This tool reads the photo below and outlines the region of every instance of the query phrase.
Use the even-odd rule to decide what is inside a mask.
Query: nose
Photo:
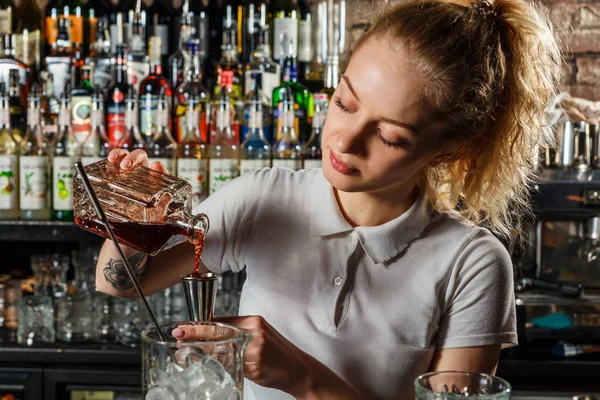
[[[342,153],[361,155],[365,155],[367,150],[366,139],[368,136],[368,126],[361,124],[357,124],[349,126],[339,127],[338,128],[334,138],[333,145],[335,150]]]

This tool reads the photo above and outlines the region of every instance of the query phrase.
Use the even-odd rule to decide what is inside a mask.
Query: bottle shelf
[[[74,242],[98,242],[104,239],[99,237],[81,229],[71,222],[45,221],[25,221],[19,220],[17,221],[0,221],[0,241],[6,241],[21,242],[25,241],[50,242],[63,242],[67,241]]]

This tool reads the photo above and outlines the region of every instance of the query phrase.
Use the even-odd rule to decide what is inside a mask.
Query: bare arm
[[[125,256],[137,276],[144,294],[148,295],[174,285],[179,281],[180,275],[188,274],[193,271],[194,253],[193,246],[188,243],[184,243],[162,252],[152,258],[146,254],[125,246],[121,246]],[[96,286],[99,291],[110,295],[122,297],[137,297],[137,294],[119,254],[111,241],[107,240],[103,245],[99,255],[96,271]],[[148,159],[146,153],[141,150],[136,150],[131,153],[121,149],[111,151],[108,158],[110,162],[119,163],[123,169],[130,169],[137,165],[148,165]],[[165,174],[166,170],[162,164],[156,162],[150,167]],[[208,270],[201,264],[201,273]],[[128,167],[124,166],[128,161],[132,162]]]
[[[501,344],[475,347],[438,349],[435,354],[432,362],[431,371],[466,371],[479,372],[494,375],[496,370],[501,349]]]

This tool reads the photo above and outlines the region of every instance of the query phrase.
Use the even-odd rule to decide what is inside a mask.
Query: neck
[[[346,220],[353,226],[378,226],[390,221],[398,217],[407,211],[415,202],[419,194],[419,188],[416,182],[412,181],[388,190],[380,192],[344,192],[334,188],[334,192],[341,212]]]

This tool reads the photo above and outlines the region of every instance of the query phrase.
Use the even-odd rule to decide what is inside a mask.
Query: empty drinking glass
[[[503,379],[485,374],[468,372],[454,371],[436,372],[421,375],[415,381],[416,400],[467,400],[471,399],[490,400],[506,400],[510,399],[511,393],[511,385]]]
[[[93,315],[93,323],[94,341],[101,343],[113,343],[116,339],[113,298],[100,292],[96,292],[93,297],[94,310]]]
[[[115,305],[114,310],[114,315],[116,316],[117,336],[117,341],[124,346],[133,347],[138,347],[141,342],[141,333],[146,326],[151,322],[145,310],[141,304],[139,299],[126,299],[120,298],[114,300]]]
[[[51,343],[55,341],[54,315],[54,310],[50,288],[51,275],[50,270],[50,259],[46,256],[33,255],[31,259],[32,268],[35,282],[33,295],[25,296],[21,302],[19,311],[17,335],[17,340],[19,344],[25,344],[29,346],[40,343]]]
[[[93,318],[92,297],[90,292],[78,292],[74,294],[67,294],[57,300],[57,308],[58,308],[56,321],[57,333],[57,338],[62,341],[67,342],[83,342],[90,341],[93,336]]]
[[[49,257],[50,268],[51,274],[51,287],[53,295],[55,299],[59,299],[66,295],[68,288],[67,279],[67,275],[69,268],[69,256],[65,255],[58,254],[54,254]]]

